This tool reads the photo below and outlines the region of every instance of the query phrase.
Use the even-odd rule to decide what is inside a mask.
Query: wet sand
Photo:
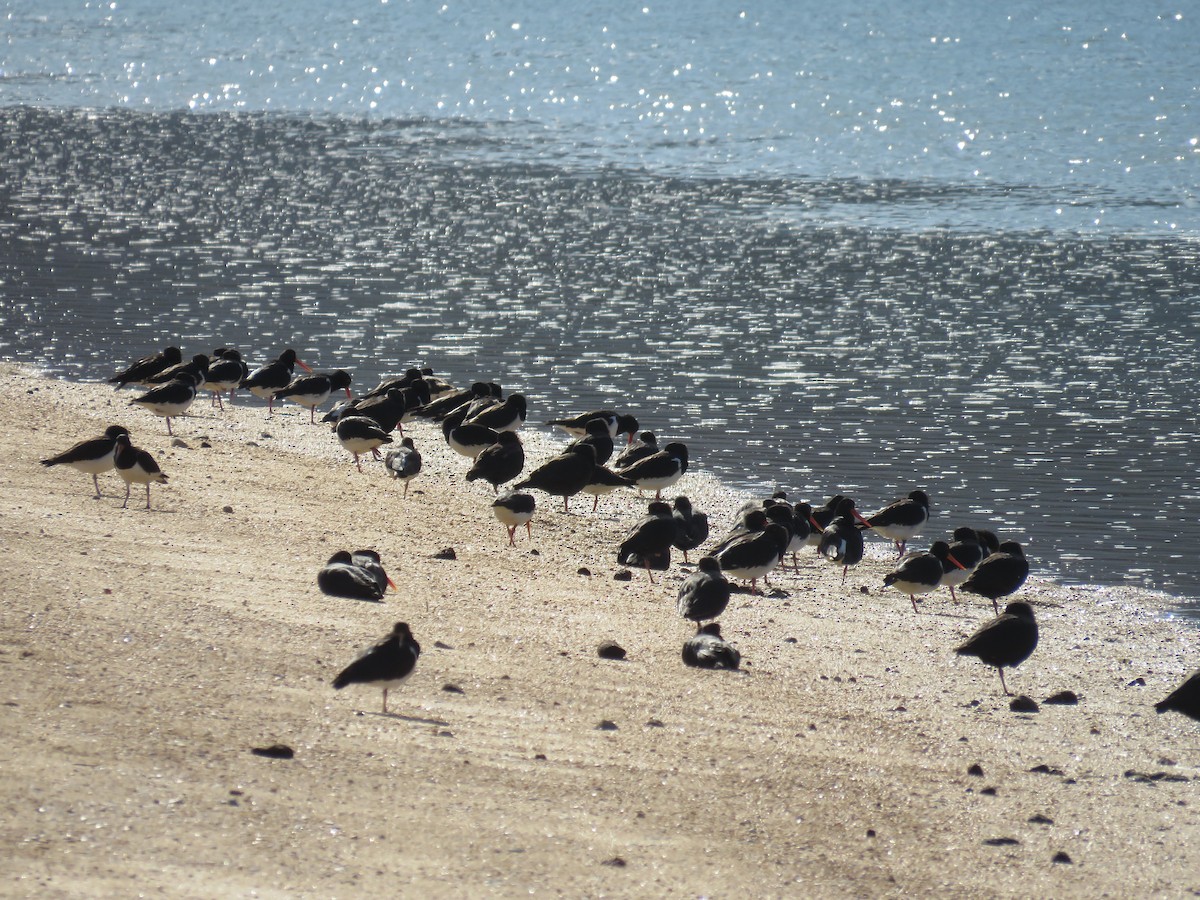
[[[360,896],[364,895],[767,896],[1172,896],[1200,890],[1194,855],[1200,832],[1200,724],[1151,707],[1200,662],[1196,629],[1163,617],[1171,599],[1141,592],[1057,587],[1033,577],[1018,595],[1036,608],[1042,640],[1032,659],[1007,675],[1010,687],[1039,701],[1069,689],[1081,702],[1014,714],[994,671],[952,649],[992,614],[990,602],[935,593],[914,614],[907,598],[881,586],[892,552],[877,538],[843,588],[840,568],[804,555],[800,574],[776,574],[766,597],[738,593],[720,621],[743,655],[743,673],[691,671],[679,659],[689,626],[675,614],[675,590],[691,566],[616,582],[615,545],[646,505],[631,492],[573,501],[570,515],[541,493],[532,536],[512,548],[490,511],[491,488],[462,480],[469,462],[446,449],[434,425],[411,429],[426,465],[407,498],[376,462],[360,473],[326,428],[309,426],[307,411],[287,404],[268,421],[264,404],[245,396],[222,414],[200,399],[173,427],[186,446],[173,446],[162,420],[126,404],[133,393],[42,378],[0,365],[3,580],[0,590],[3,891],[8,896]],[[124,483],[110,472],[93,500],[90,476],[36,462],[113,423],[125,424],[170,477],[145,511],[140,487],[123,510]],[[403,619],[424,648],[414,676],[392,694],[384,717],[377,688],[331,689],[336,672]],[[317,592],[316,571],[336,549],[376,548],[400,589],[380,604],[330,598]],[[679,485],[722,531],[741,500],[703,475],[704,448],[692,447],[694,468]],[[529,428],[527,450],[535,464],[560,439]],[[597,658],[596,646],[612,638],[629,652],[621,663]],[[295,749],[293,760],[262,758],[249,751],[279,742]],[[936,515],[937,490],[930,540],[960,524]]]

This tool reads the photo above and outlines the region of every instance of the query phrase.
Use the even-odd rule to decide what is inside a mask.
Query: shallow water
[[[795,5],[767,4],[748,21],[713,5],[694,17],[593,10],[575,18],[521,4],[434,12],[400,4],[352,4],[337,11],[303,1],[278,11],[228,9],[199,26],[173,7],[144,3],[96,6],[4,4],[13,37],[0,51],[0,353],[74,377],[103,378],[131,358],[173,342],[189,354],[231,344],[260,359],[292,344],[312,364],[353,369],[358,387],[419,361],[460,382],[486,376],[527,394],[536,420],[600,405],[630,406],[660,436],[688,440],[696,462],[738,487],[818,498],[843,490],[870,508],[921,486],[932,494],[939,527],[978,522],[1027,542],[1039,569],[1071,582],[1126,583],[1200,597],[1200,565],[1190,547],[1200,492],[1187,452],[1196,435],[1200,221],[1196,205],[1192,19],[1102,4],[1055,18],[1032,6],[948,16],[918,3],[902,17],[867,5],[853,21],[814,5],[795,40]]]

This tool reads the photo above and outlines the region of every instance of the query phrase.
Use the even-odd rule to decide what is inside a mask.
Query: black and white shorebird
[[[731,586],[722,573],[718,561],[710,556],[702,556],[697,563],[698,569],[687,578],[680,587],[677,599],[677,609],[680,616],[700,624],[708,620],[717,619],[727,607],[731,594]]]
[[[916,595],[929,593],[941,586],[944,573],[944,564],[958,566],[957,560],[950,553],[948,544],[943,541],[937,541],[926,551],[910,553],[901,558],[895,569],[884,576],[883,583],[909,596],[914,612],[919,611],[915,599]]]
[[[118,390],[127,384],[144,385],[148,379],[170,367],[179,364],[182,359],[180,348],[168,346],[161,351],[141,358],[122,371],[108,379],[109,383],[114,383]]]
[[[528,536],[532,539],[531,521],[536,509],[535,498],[530,494],[513,491],[509,491],[495,498],[491,505],[493,513],[498,521],[507,528],[510,546],[516,546],[514,537],[516,529],[522,525],[526,527]]]
[[[673,547],[682,551],[684,556],[684,563],[688,562],[688,552],[698,547],[708,539],[710,528],[708,514],[695,510],[688,496],[679,495],[673,502],[673,516],[676,526],[676,535]]]
[[[736,670],[740,667],[741,656],[739,651],[722,637],[719,623],[713,622],[701,627],[696,634],[686,640],[682,649],[682,660],[687,666],[710,669]]]
[[[277,391],[286,387],[292,380],[295,366],[298,365],[307,372],[311,372],[311,368],[298,359],[295,350],[288,347],[274,360],[250,372],[239,386],[249,390],[252,394],[268,401],[268,416],[272,415],[274,396]]]
[[[216,405],[223,410],[222,394],[228,390],[231,403],[236,389],[248,373],[248,369],[239,351],[229,348],[217,348],[214,352],[201,390],[213,393],[212,405]]]
[[[586,434],[586,424],[596,418],[603,419],[608,425],[610,434],[614,439],[620,434],[628,435],[626,443],[630,443],[639,426],[636,417],[606,409],[587,412],[574,416],[562,419],[550,420],[547,425],[560,427],[569,434],[580,437]]]
[[[402,435],[404,430],[400,425],[402,419],[408,411],[412,396],[409,389],[391,388],[383,395],[364,396],[343,404],[324,416],[322,420],[335,423],[345,416],[360,416],[370,418],[376,421],[384,432],[390,433],[399,427]]]
[[[348,399],[352,398],[350,387],[352,376],[344,370],[339,370],[329,373],[317,373],[292,379],[287,385],[274,392],[273,399],[289,400],[310,409],[310,423],[315,424],[315,409],[327,400],[334,391],[343,390]]]
[[[837,516],[837,510],[844,497],[840,493],[832,496],[822,505],[818,507],[812,507],[809,520],[811,528],[806,544],[817,549],[818,553],[822,535],[825,528],[829,526]]]
[[[404,484],[404,491],[403,496],[407,496],[410,482],[420,474],[423,463],[421,454],[415,447],[412,437],[404,437],[397,449],[388,451],[385,456],[384,465],[386,470],[391,477],[400,479]]]
[[[473,464],[466,474],[466,481],[485,480],[493,486],[493,491],[497,494],[499,486],[518,477],[524,469],[525,461],[524,449],[517,432],[505,430],[498,433],[495,443],[485,449],[476,456]]]
[[[737,541],[751,534],[762,532],[766,527],[768,522],[765,510],[758,505],[740,510],[734,523],[729,530],[708,553],[717,558],[721,552]]]
[[[985,556],[985,552],[975,529],[967,526],[960,526],[954,530],[952,542],[947,545],[947,554],[954,557],[953,563],[948,559],[943,559],[943,575],[941,579],[941,585],[949,588],[952,600],[957,601],[955,589],[969,578]]]
[[[1004,679],[1003,668],[1017,666],[1032,654],[1038,643],[1038,628],[1032,607],[1027,603],[1018,601],[1007,604],[1004,612],[982,626],[955,651],[959,655],[975,656],[985,663],[998,669],[1004,693],[1010,695]]]
[[[762,531],[751,532],[729,543],[714,554],[722,570],[727,576],[751,583],[751,593],[757,592],[757,582],[760,578],[769,587],[768,575],[781,563],[790,541],[790,534],[785,526],[777,522],[768,522]]]
[[[392,443],[393,439],[375,420],[364,416],[346,416],[338,420],[334,430],[341,445],[354,456],[356,466],[361,473],[360,454],[371,453],[376,460],[380,458],[379,447],[385,444]]]
[[[145,380],[146,387],[152,387],[166,384],[181,374],[185,374],[191,376],[199,388],[207,378],[207,373],[210,362],[209,356],[205,354],[196,354],[190,360],[168,367],[161,372]]]
[[[126,493],[122,507],[126,509],[133,483],[144,484],[146,489],[146,509],[150,509],[150,484],[155,483],[166,483],[168,479],[150,453],[132,445],[128,434],[120,434],[115,437],[115,467],[119,475],[126,483]]]
[[[355,563],[354,557],[349,551],[341,550],[332,555],[323,567],[318,571],[317,583],[320,590],[327,595],[346,598],[375,601],[381,600],[388,582],[386,578],[382,586],[374,573],[366,567]]]
[[[863,534],[859,527],[862,523],[862,518],[857,512],[853,498],[842,497],[837,507],[835,518],[823,531],[818,546],[818,552],[829,560],[843,565],[843,585],[845,582],[849,567],[860,563],[864,554],[864,545]]]
[[[139,406],[155,415],[165,418],[169,435],[173,435],[170,419],[181,415],[191,406],[197,396],[198,386],[202,380],[203,376],[186,373],[181,373],[167,383],[154,387],[141,396],[131,400],[129,404]]]
[[[613,437],[609,432],[607,424],[604,419],[594,419],[585,426],[585,434],[575,440],[575,443],[589,443],[595,451],[597,465],[605,466],[611,457],[614,449]]]
[[[484,425],[468,423],[454,424],[456,416],[443,420],[443,433],[448,445],[456,452],[474,461],[487,449],[499,441],[499,432]]]
[[[81,441],[60,454],[40,460],[41,465],[48,467],[59,465],[68,465],[80,472],[92,475],[97,500],[101,497],[97,475],[114,470],[117,438],[122,435],[128,436],[129,432],[125,427],[118,425],[110,425],[101,436]]]
[[[388,714],[387,700],[389,690],[398,686],[411,676],[420,654],[420,646],[413,636],[407,623],[397,622],[388,636],[368,649],[338,675],[331,685],[339,690],[352,684],[365,684],[380,687],[383,693],[382,706],[383,714]]]
[[[980,595],[992,600],[994,611],[999,613],[997,600],[1015,592],[1023,585],[1029,573],[1029,563],[1019,542],[1010,540],[1001,543],[996,551],[983,559],[968,579],[960,585],[960,591]]]
[[[527,414],[527,402],[525,396],[519,393],[513,393],[499,403],[490,406],[475,415],[468,418],[465,423],[484,426],[498,432],[507,431],[516,431],[524,424]]]
[[[1200,670],[1196,670],[1164,699],[1155,704],[1155,708],[1158,713],[1173,711],[1179,712],[1200,722]]]
[[[595,456],[593,448],[585,443],[568,447],[566,451],[551,458],[528,474],[526,478],[514,486],[515,490],[534,488],[555,496],[562,496],[564,500],[564,513],[569,512],[569,498],[581,492],[592,476],[595,468]]]
[[[789,543],[788,552],[792,558],[792,567],[794,572],[798,573],[800,568],[798,555],[800,550],[809,545],[814,530],[812,516],[812,510],[810,504],[806,502],[799,502],[792,507],[791,539]]]
[[[369,573],[383,594],[390,587],[393,591],[397,590],[396,584],[387,573],[382,564],[380,555],[377,551],[370,549],[360,549],[352,552],[351,557],[352,563]]]
[[[595,465],[592,474],[582,489],[582,492],[594,496],[593,513],[597,510],[600,496],[606,495],[614,491],[631,486],[628,480],[602,465]]]
[[[617,550],[617,562],[623,565],[642,566],[646,570],[650,583],[654,583],[652,569],[664,570],[669,567],[671,547],[675,538],[676,528],[670,505],[662,501],[651,501],[648,508],[648,514],[629,530]]]
[[[627,468],[622,469],[617,472],[630,481],[639,491],[655,491],[655,499],[661,499],[661,491],[675,484],[688,469],[688,450],[686,445],[680,442],[670,442],[659,452],[639,460]]]
[[[858,526],[861,530],[869,528],[894,542],[898,556],[903,554],[908,540],[912,539],[920,533],[929,518],[929,497],[924,491],[914,490],[905,498],[896,501],[873,514],[863,517]]]
[[[612,469],[617,470],[626,468],[641,459],[659,452],[660,448],[655,433],[648,431],[642,431],[638,437],[638,441],[629,444],[612,462]]]

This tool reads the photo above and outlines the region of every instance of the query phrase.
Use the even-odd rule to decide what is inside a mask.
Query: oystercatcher
[[[941,585],[944,572],[944,560],[947,565],[956,566],[960,565],[950,553],[948,544],[943,541],[936,541],[928,551],[911,553],[901,559],[895,569],[884,576],[883,583],[909,596],[914,612],[918,611],[915,599],[916,595],[932,592]]]
[[[1003,668],[1017,666],[1031,655],[1038,643],[1038,630],[1032,607],[1027,603],[1018,601],[1007,604],[1005,611],[979,628],[970,638],[956,649],[956,654],[975,656],[985,663],[997,667],[1005,695],[1011,695],[1005,683]]]
[[[115,466],[116,439],[122,435],[128,436],[129,432],[125,427],[118,425],[110,425],[102,436],[78,442],[67,450],[57,455],[40,461],[43,466],[69,465],[79,471],[92,476],[97,500],[101,497],[97,475],[112,470]]]
[[[182,358],[180,349],[173,346],[168,346],[161,351],[141,358],[119,373],[108,379],[108,383],[114,383],[118,390],[128,384],[145,384],[148,379],[170,367],[179,364]]]
[[[338,675],[331,685],[337,690],[352,684],[367,684],[381,687],[383,694],[382,708],[384,715],[388,714],[387,702],[388,690],[398,686],[411,676],[420,654],[420,646],[413,637],[407,623],[397,622],[388,636],[368,649]]]
[[[474,463],[466,474],[466,481],[485,480],[493,486],[494,493],[498,493],[498,486],[515,478],[523,471],[525,463],[525,453],[519,436],[513,431],[500,431],[497,435],[496,442],[486,448],[475,457]]]
[[[528,537],[532,539],[531,521],[536,509],[536,504],[533,495],[511,491],[497,497],[491,504],[493,513],[499,522],[506,527],[511,546],[515,546],[514,536],[516,529],[522,525],[526,526]]]
[[[344,390],[348,399],[352,397],[349,387],[352,381],[352,376],[344,370],[337,370],[331,373],[318,373],[293,379],[285,386],[275,391],[272,399],[287,399],[310,409],[310,423],[315,424],[315,408],[327,400],[334,391]]]
[[[674,547],[682,551],[684,555],[684,562],[688,563],[687,552],[700,546],[709,537],[709,520],[707,514],[695,510],[689,498],[682,495],[675,498],[673,505],[673,517],[676,527],[676,535],[673,543]]]
[[[698,570],[690,575],[680,586],[677,599],[677,609],[681,617],[700,623],[719,617],[727,607],[731,594],[730,584],[721,572],[720,565],[714,557],[704,556],[698,560]]]
[[[623,565],[644,566],[651,584],[654,583],[652,568],[663,570],[669,568],[671,547],[676,535],[676,528],[670,504],[660,501],[652,501],[648,508],[648,514],[628,531],[617,551],[617,562]]]
[[[385,588],[389,581],[386,577],[382,585],[374,573],[363,566],[356,564],[353,555],[347,550],[335,552],[318,572],[317,583],[320,590],[327,595],[355,599],[377,601],[382,599]]]
[[[688,450],[685,444],[678,442],[670,442],[659,452],[639,460],[627,468],[622,469],[617,472],[631,482],[640,491],[655,490],[655,499],[661,499],[662,490],[675,484],[688,469]]]
[[[961,584],[960,589],[965,592],[977,594],[992,600],[995,613],[999,613],[997,599],[1012,594],[1024,584],[1029,572],[1029,563],[1019,542],[1010,540],[1000,544],[997,551],[989,555],[981,561],[969,578]]]
[[[298,359],[295,351],[291,348],[287,348],[273,361],[250,372],[239,386],[247,389],[256,396],[268,400],[268,415],[273,415],[273,403],[275,392],[285,387],[291,382],[295,366],[298,365],[307,372],[312,372],[310,367]]]
[[[204,376],[182,372],[169,382],[151,389],[141,396],[130,401],[130,405],[137,405],[158,416],[165,417],[169,435],[173,435],[170,418],[182,415],[193,403],[197,395],[197,389]]]
[[[731,644],[722,638],[719,623],[713,622],[702,627],[683,644],[682,659],[687,666],[711,669],[738,670],[740,663],[740,652]]]
[[[144,484],[146,489],[146,509],[150,509],[150,485],[155,482],[166,483],[168,478],[161,470],[153,456],[148,452],[132,445],[127,433],[117,435],[115,439],[115,467],[119,475],[125,480],[127,487],[122,508],[127,508],[132,483]]]
[[[404,485],[403,497],[407,496],[410,481],[420,473],[422,468],[422,455],[416,450],[412,437],[403,437],[397,450],[391,450],[386,453],[384,462],[385,468],[390,475],[403,481]]]
[[[356,466],[361,473],[360,454],[370,452],[376,460],[380,458],[379,447],[393,441],[392,437],[378,425],[374,419],[368,417],[354,415],[341,418],[337,423],[334,430],[341,445],[354,456]]]
[[[564,513],[569,512],[569,498],[582,491],[592,477],[595,466],[595,456],[593,447],[584,444],[568,447],[566,451],[551,458],[528,474],[524,480],[514,486],[515,490],[530,488],[541,490],[549,494],[564,497]]]
[[[870,528],[894,542],[898,555],[903,555],[907,541],[918,535],[929,518],[929,498],[923,490],[913,490],[908,496],[889,505],[883,509],[862,519],[858,525],[860,529]]]

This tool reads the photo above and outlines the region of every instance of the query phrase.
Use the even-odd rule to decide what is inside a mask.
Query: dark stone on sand
[[[798,643],[798,639],[794,637],[790,637],[785,638],[783,642],[794,644]]]
[[[232,514],[234,510],[232,506],[227,505],[222,508],[223,513]]]
[[[1028,822],[1034,824],[1041,824],[1048,825],[1053,824],[1053,820],[1041,814],[1036,814],[1029,819]]]
[[[868,587],[864,585],[859,588],[860,592],[864,595],[869,595],[870,591]]]
[[[176,437],[171,441],[171,446],[175,448],[186,449],[191,449],[187,442],[181,438]]]
[[[1127,683],[1126,687],[1132,687],[1136,686],[1138,687],[1145,686],[1146,683],[1143,677],[1138,677]]]
[[[618,581],[632,581],[632,572],[627,569],[623,569],[616,572],[613,577],[613,580]]]
[[[618,730],[618,726],[610,720],[603,720],[597,725],[597,730],[610,731]]]
[[[433,559],[444,560],[457,560],[457,555],[455,549],[452,547],[446,547],[431,556]]]
[[[997,796],[997,788],[990,786],[982,789],[980,792],[981,795],[992,796]]]
[[[1043,764],[1039,764],[1028,770],[1032,773],[1061,776],[1065,774],[1063,770]]]
[[[1036,701],[1026,695],[1021,695],[1014,698],[1010,703],[1010,711],[1022,713],[1033,713],[1038,712],[1040,708]]]
[[[581,567],[577,570],[577,574],[583,576],[591,576],[591,571],[586,567]]]
[[[455,649],[451,646],[439,640],[434,642],[433,646],[438,649],[449,650]]]
[[[212,444],[207,440],[203,440],[200,444],[200,448],[211,448]]]
[[[646,727],[653,727],[658,728],[665,727],[663,722],[657,719],[652,719],[646,722]]]
[[[619,856],[615,856],[611,858],[603,861],[602,860],[601,865],[612,867],[622,868],[627,866],[626,860]]]
[[[266,747],[256,747],[251,749],[252,754],[263,757],[281,759],[290,759],[294,758],[294,750],[289,746],[277,743]]]
[[[1077,705],[1079,701],[1078,697],[1073,691],[1065,690],[1057,693],[1045,699],[1042,703],[1054,705]]]
[[[458,694],[465,694],[464,690],[460,687],[451,683],[446,683],[442,685],[442,691],[444,692]]]
[[[868,828],[865,835],[869,838],[873,838],[876,837],[876,831],[872,828]]]
[[[597,649],[597,654],[600,658],[612,660],[625,660],[627,651],[614,641],[608,640],[601,643]]]
[[[983,777],[984,771],[980,765],[976,763],[968,767],[966,774],[977,777]]]
[[[542,753],[538,753],[533,756],[534,760],[543,761],[547,759],[546,755]]]
[[[984,844],[990,846],[1016,846],[1021,843],[1018,839],[1010,837],[999,837],[993,838],[985,839]]]
[[[1052,859],[1052,863],[1059,864],[1072,864],[1073,862],[1070,856],[1065,851],[1060,851],[1056,853]]]

